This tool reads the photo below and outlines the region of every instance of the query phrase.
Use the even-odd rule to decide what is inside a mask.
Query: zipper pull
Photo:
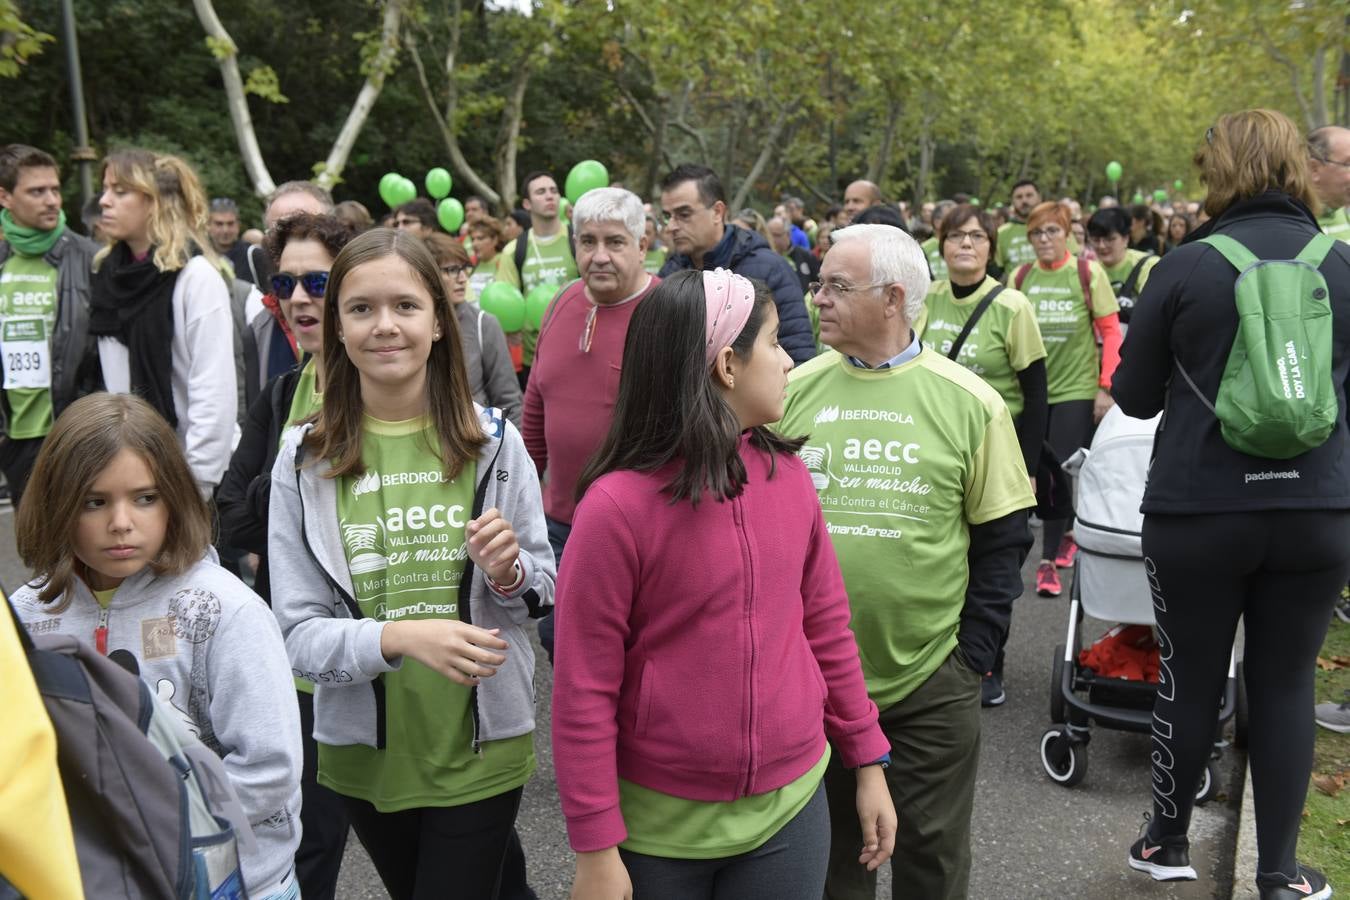
[[[99,623],[94,632],[96,649],[99,654],[106,656],[108,653],[108,629],[107,625],[109,616],[109,610],[105,607],[100,610]]]

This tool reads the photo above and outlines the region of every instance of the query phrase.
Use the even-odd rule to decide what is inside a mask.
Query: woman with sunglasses
[[[292,334],[305,359],[288,372],[269,381],[251,408],[217,497],[223,544],[257,555],[258,560],[253,588],[271,604],[270,582],[266,551],[272,468],[284,430],[318,411],[323,397],[322,369],[315,362],[321,355],[325,295],[329,271],[338,253],[355,235],[349,226],[331,215],[302,213],[281,219],[268,233],[267,250],[277,270],[271,277],[271,290],[279,301],[286,329]],[[312,736],[314,717],[312,687],[297,678],[303,745],[301,843],[296,856],[297,878],[304,898],[334,898],[348,829],[347,815],[338,796],[316,782],[317,750]]]
[[[924,342],[981,377],[1002,396],[1016,425],[1019,443],[1028,473],[1035,475],[1043,446],[1047,414],[1046,350],[1039,329],[1035,312],[1024,294],[1012,288],[1004,288],[987,271],[996,250],[997,231],[990,214],[973,205],[963,204],[949,210],[940,220],[935,238],[949,277],[933,282],[926,297],[924,314],[914,328]],[[1003,683],[1004,650],[1001,644],[992,671],[983,674],[981,700],[984,707],[1000,706],[1006,699]]]
[[[1032,210],[1027,222],[1028,238],[1037,260],[1023,265],[1013,272],[1012,285],[1031,300],[1047,352],[1046,365],[1048,411],[1046,437],[1060,461],[1088,443],[1096,422],[1114,405],[1110,395],[1111,378],[1120,359],[1119,308],[1107,274],[1099,263],[1073,256],[1067,247],[1071,223],[1069,210],[1057,202],[1043,202]],[[1042,555],[1037,571],[1036,588],[1040,596],[1059,596],[1062,589],[1057,569],[1071,567],[1077,548],[1072,539],[1071,519],[1044,520]]]
[[[211,496],[228,464],[238,409],[237,383],[230,295],[222,258],[216,254],[206,232],[208,203],[196,173],[179,157],[130,148],[110,155],[104,163],[101,228],[109,244],[94,257],[88,333],[96,337],[104,385],[111,391],[141,395],[175,430],[204,497]]]
[[[521,422],[522,397],[506,337],[496,317],[485,313],[477,304],[468,301],[468,290],[474,271],[468,254],[460,243],[447,235],[435,233],[425,239],[440,272],[459,324],[463,358],[474,400],[482,406],[500,408],[511,422],[519,426]]]

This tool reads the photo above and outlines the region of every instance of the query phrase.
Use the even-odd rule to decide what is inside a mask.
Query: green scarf
[[[58,225],[49,231],[29,228],[19,225],[12,217],[8,209],[0,209],[0,226],[3,230],[4,238],[17,252],[26,256],[40,257],[46,254],[55,244],[64,232],[67,220],[64,211],[61,211]]]

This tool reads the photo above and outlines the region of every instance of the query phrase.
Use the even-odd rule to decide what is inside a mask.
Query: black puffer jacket
[[[1227,234],[1264,259],[1293,259],[1320,229],[1308,207],[1283,193],[1269,192],[1238,203],[1188,236],[1182,245],[1160,259],[1136,304],[1111,391],[1124,413],[1146,419],[1165,409],[1142,506],[1142,512],[1187,514],[1282,509],[1350,509],[1350,434],[1347,430],[1346,380],[1350,373],[1350,245],[1338,241],[1319,268],[1329,287],[1334,322],[1332,373],[1340,409],[1338,425],[1323,445],[1292,459],[1278,460],[1249,456],[1230,448],[1221,436],[1218,421],[1175,370],[1179,361],[1209,401],[1214,402],[1238,325],[1234,294],[1236,271],[1217,250],[1197,241],[1212,233]]]
[[[704,255],[702,266],[704,270],[724,268],[742,276],[764,282],[772,292],[779,316],[779,343],[797,365],[815,356],[815,343],[800,281],[790,264],[770,247],[765,239],[758,233],[727,224],[722,240]],[[662,278],[679,271],[695,268],[689,255],[679,254],[670,257],[659,272]]]

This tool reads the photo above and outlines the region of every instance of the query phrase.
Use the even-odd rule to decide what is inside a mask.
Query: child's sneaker
[[[1036,586],[1037,593],[1044,597],[1057,597],[1061,595],[1062,589],[1060,580],[1054,564],[1047,561],[1040,564],[1037,569]]]
[[[1078,547],[1074,539],[1071,535],[1066,534],[1062,538],[1055,559],[1055,565],[1059,568],[1063,569],[1072,567],[1075,558],[1078,551]]]
[[[1346,701],[1338,704],[1333,701],[1317,704],[1315,708],[1315,721],[1320,726],[1339,733],[1350,733],[1350,691],[1346,691]]]
[[[1272,878],[1258,875],[1257,882],[1260,900],[1323,900],[1332,896],[1332,890],[1322,873],[1302,864],[1298,864],[1298,878],[1291,880],[1285,875],[1277,875]]]

